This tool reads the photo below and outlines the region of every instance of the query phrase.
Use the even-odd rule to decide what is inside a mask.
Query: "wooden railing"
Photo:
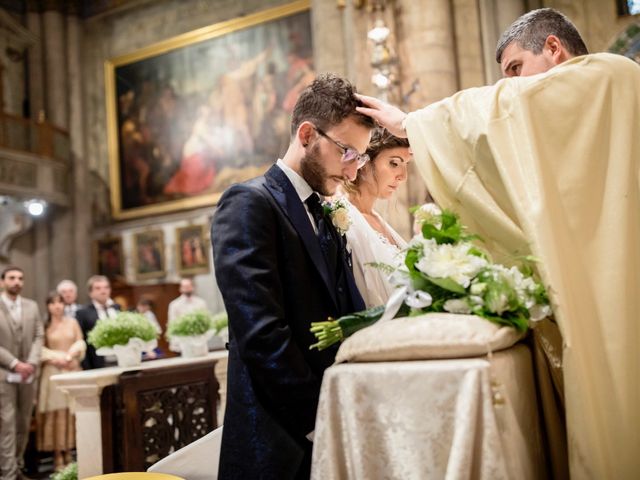
[[[66,163],[70,161],[70,145],[68,132],[46,121],[39,122],[7,113],[0,113],[0,147],[31,153]]]

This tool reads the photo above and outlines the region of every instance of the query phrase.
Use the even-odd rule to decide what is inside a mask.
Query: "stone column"
[[[459,78],[456,59],[454,23],[451,1],[445,0],[425,0],[418,2],[411,0],[396,0],[396,22],[395,27],[400,65],[402,93],[409,92],[414,81],[419,80],[419,87],[401,107],[406,111],[412,111],[451,95],[459,89]],[[412,220],[407,208],[426,202],[427,194],[426,186],[416,167],[411,164],[405,190],[398,192],[398,204],[390,211],[389,221],[406,239],[412,236]]]
[[[332,1],[320,0],[312,0],[311,9],[311,16],[313,36],[314,52],[314,67],[317,72],[333,72],[341,75],[345,75],[347,71],[347,63],[345,57],[345,39],[343,33],[343,29],[342,10],[336,7],[336,3]]]
[[[519,0],[499,1],[495,0],[480,0],[479,3],[485,75],[487,84],[493,84],[502,77],[501,71],[499,66],[495,59],[495,51],[497,43],[503,31],[521,15],[525,12],[525,0]]]
[[[69,131],[69,90],[67,82],[67,45],[65,41],[66,21],[63,11],[64,2],[46,1],[44,6],[45,10],[42,14],[42,26],[44,50],[45,92],[45,107],[47,119],[51,124]],[[62,278],[71,278],[74,263],[67,260],[81,255],[82,250],[74,253],[73,216],[72,210],[60,207],[50,209],[47,215],[51,226],[50,232],[49,253],[51,258],[48,282],[48,288],[53,288]]]
[[[30,109],[30,117],[33,119],[38,119],[40,111],[44,111],[44,78],[41,37],[42,33],[41,16],[38,9],[38,2],[34,0],[28,1],[26,20],[28,30],[36,36],[39,40],[28,49],[28,90]]]
[[[69,103],[69,128],[72,171],[73,173],[69,186],[72,192],[73,218],[73,248],[76,253],[75,269],[72,273],[73,278],[79,283],[81,292],[83,283],[92,273],[90,265],[91,259],[91,243],[89,235],[89,228],[91,224],[91,204],[90,200],[91,196],[88,190],[89,179],[84,140],[84,125],[82,89],[81,52],[83,41],[81,24],[77,15],[72,14],[67,17],[67,44]]]

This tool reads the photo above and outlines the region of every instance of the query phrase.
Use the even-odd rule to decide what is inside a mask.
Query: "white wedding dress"
[[[396,267],[403,263],[404,257],[402,251],[407,245],[404,240],[377,212],[373,211],[397,246],[388,241],[386,237],[372,228],[358,209],[344,197],[352,223],[346,233],[347,241],[347,247],[352,254],[353,272],[357,286],[363,298],[367,308],[373,307],[385,304],[394,289],[388,280],[388,272],[387,272],[370,264],[374,263],[380,263]]]

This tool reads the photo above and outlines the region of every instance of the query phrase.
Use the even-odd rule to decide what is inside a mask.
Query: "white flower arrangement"
[[[420,229],[404,252],[404,263],[390,275],[390,282],[396,288],[386,305],[342,317],[337,320],[313,323],[311,329],[318,341],[312,348],[323,349],[378,321],[433,312],[445,312],[477,315],[499,325],[509,326],[521,332],[526,331],[531,322],[540,320],[552,314],[544,285],[534,279],[529,257],[520,268],[493,263],[488,256],[471,242],[479,237],[467,234],[457,215],[431,206],[414,209],[417,215],[416,224]]]
[[[348,210],[348,207],[343,199],[338,199],[332,202],[324,201],[322,205],[325,215],[329,216],[334,226],[340,235],[344,235],[348,230],[352,223]]]

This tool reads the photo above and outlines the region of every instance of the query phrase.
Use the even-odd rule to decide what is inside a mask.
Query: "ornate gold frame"
[[[105,78],[108,148],[112,214],[115,219],[120,220],[170,212],[180,210],[215,205],[222,193],[205,194],[188,198],[164,202],[160,204],[137,207],[123,210],[121,201],[120,168],[116,98],[115,71],[117,67],[158,55],[199,42],[221,36],[242,29],[305,11],[310,9],[310,0],[297,0],[291,3],[259,12],[239,18],[222,22],[174,37],[128,54],[113,58],[105,61]]]

